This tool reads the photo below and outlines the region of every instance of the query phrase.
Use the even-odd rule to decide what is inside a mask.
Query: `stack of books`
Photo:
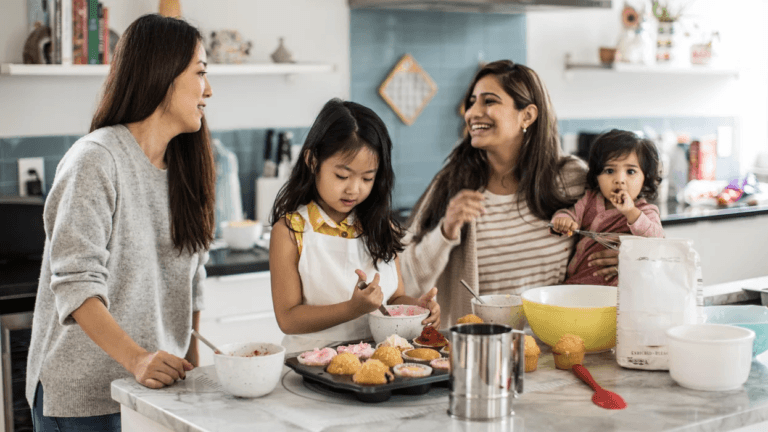
[[[109,9],[97,0],[28,0],[28,8],[30,15],[30,24],[33,19],[39,20],[41,7],[44,13],[45,19],[51,29],[52,51],[51,60],[52,64],[109,64],[111,57],[109,46]],[[33,18],[32,13],[38,14]]]

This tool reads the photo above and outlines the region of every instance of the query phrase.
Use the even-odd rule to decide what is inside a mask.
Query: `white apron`
[[[359,278],[354,270],[361,269],[366,275],[368,284],[372,281],[376,273],[380,274],[380,285],[382,290],[385,304],[396,291],[398,282],[396,266],[394,260],[388,263],[379,262],[378,270],[374,268],[372,259],[363,241],[358,238],[348,238],[316,233],[313,228],[305,205],[297,210],[305,222],[302,237],[302,250],[298,265],[298,269],[302,284],[303,305],[329,305],[348,301],[351,297]],[[358,318],[318,332],[300,335],[286,335],[282,341],[287,353],[291,353],[319,348],[338,342],[371,338],[367,314]],[[321,214],[326,222],[333,224],[332,220],[320,209]],[[354,216],[350,215],[349,222],[354,224]]]

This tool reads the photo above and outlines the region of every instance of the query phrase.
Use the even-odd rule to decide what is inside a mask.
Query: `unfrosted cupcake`
[[[336,375],[352,375],[361,369],[361,363],[359,359],[355,354],[348,352],[344,352],[334,356],[327,368],[327,372]]]
[[[574,364],[582,364],[585,353],[585,345],[583,340],[579,336],[568,334],[564,334],[552,349],[554,357],[556,368],[566,370],[571,369]]]
[[[459,324],[463,324],[484,323],[483,319],[476,315],[472,314],[468,314],[459,318],[456,323],[457,325]]]
[[[532,372],[536,370],[538,361],[541,351],[537,344],[532,336],[526,335],[524,340],[525,348],[524,358],[525,364],[525,372]]]
[[[403,363],[403,358],[401,352],[398,348],[392,347],[380,347],[376,349],[370,359],[375,359],[380,361],[389,367],[393,367],[397,364]]]

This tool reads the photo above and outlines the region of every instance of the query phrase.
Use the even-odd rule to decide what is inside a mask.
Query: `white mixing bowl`
[[[409,305],[387,305],[386,307],[389,313],[395,315],[388,317],[383,315],[377,310],[369,314],[369,324],[372,335],[376,343],[380,343],[391,335],[396,334],[403,338],[410,341],[420,335],[424,326],[420,323],[429,316],[429,310],[421,307]]]
[[[285,350],[283,346],[267,343],[252,342],[229,344],[218,347],[223,354],[214,354],[214,365],[220,383],[228,393],[239,397],[250,398],[262,396],[271,392],[276,386],[280,378],[285,356]],[[268,354],[256,355],[251,355],[256,351]]]
[[[753,342],[755,338],[755,332],[747,328],[718,324],[697,324],[672,327],[666,333],[668,340],[670,375],[680,386],[696,390],[713,391],[724,391],[738,389],[747,381],[751,367]]]
[[[473,313],[482,319],[486,323],[507,325],[521,331],[525,325],[522,298],[518,295],[510,295],[501,294],[499,295],[484,295],[480,296],[484,304],[479,303],[476,298],[472,298],[471,305]]]

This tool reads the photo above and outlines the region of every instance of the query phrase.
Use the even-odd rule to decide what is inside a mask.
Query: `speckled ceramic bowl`
[[[284,362],[285,350],[283,346],[267,343],[250,342],[252,343],[244,343],[230,344],[219,347],[223,354],[214,354],[214,365],[220,383],[227,392],[237,397],[252,398],[262,396],[271,392],[278,383]],[[254,351],[258,351],[261,355],[254,355]]]
[[[386,307],[389,313],[393,315],[392,317],[383,316],[379,310],[375,311],[369,314],[369,324],[372,335],[376,343],[380,343],[392,334],[396,334],[407,340],[411,340],[420,335],[423,328],[421,322],[429,316],[429,310],[421,307],[408,305],[392,305]]]

